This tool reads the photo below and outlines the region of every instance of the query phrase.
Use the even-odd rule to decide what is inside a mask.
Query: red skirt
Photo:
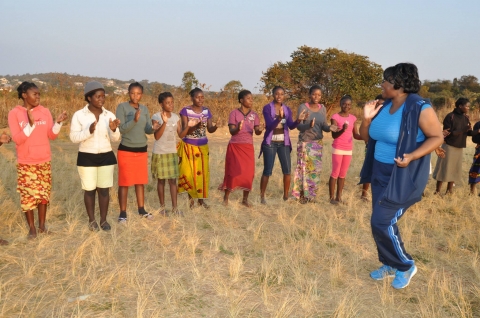
[[[253,144],[229,143],[227,148],[225,164],[225,172],[223,184],[219,186],[218,190],[228,190],[232,191],[239,189],[246,191],[251,191],[254,177],[255,167],[254,149]]]
[[[148,184],[148,152],[133,152],[118,150],[117,154],[118,166],[118,186],[132,186],[138,184]]]

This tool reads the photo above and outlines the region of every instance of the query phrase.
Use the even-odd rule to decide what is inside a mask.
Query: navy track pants
[[[411,256],[405,251],[404,244],[401,238],[397,224],[398,220],[404,215],[409,206],[406,206],[399,209],[393,209],[381,206],[379,202],[383,196],[385,190],[389,181],[394,165],[382,163],[375,160],[373,170],[371,186],[372,192],[372,210],[371,223],[372,233],[376,244],[380,262],[384,264],[392,267],[400,271],[406,271],[410,269],[414,262]],[[400,192],[402,189],[398,189]]]

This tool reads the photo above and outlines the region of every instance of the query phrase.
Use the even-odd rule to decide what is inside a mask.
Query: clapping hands
[[[112,131],[115,131],[117,129],[120,124],[120,120],[118,119],[113,120],[110,118],[109,122],[109,126]]]
[[[11,141],[11,137],[7,134],[5,132],[2,132],[1,136],[0,134],[0,143],[4,144],[5,143],[9,143]]]
[[[309,117],[309,114],[307,110],[306,112],[305,108],[299,115],[298,117],[298,121],[302,121]]]
[[[65,121],[68,117],[67,113],[68,112],[64,111],[62,113],[57,116],[56,122],[60,124],[61,122]]]
[[[200,122],[200,120],[195,118],[192,118],[188,120],[187,126],[189,127],[193,127],[197,126]]]

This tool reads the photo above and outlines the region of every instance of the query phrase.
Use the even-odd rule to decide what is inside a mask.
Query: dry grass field
[[[128,206],[129,220],[126,226],[117,224],[118,208],[116,186],[111,191],[111,203],[108,221],[112,224],[112,231],[95,233],[88,231],[82,191],[75,164],[78,146],[68,141],[68,126],[63,128],[59,139],[51,143],[53,154],[53,190],[46,223],[55,234],[41,235],[34,241],[26,240],[27,228],[19,206],[19,198],[16,192],[15,149],[13,143],[0,147],[1,158],[0,183],[0,237],[10,241],[10,246],[0,247],[0,317],[480,317],[480,197],[468,195],[467,186],[457,185],[453,196],[443,198],[433,195],[434,181],[429,182],[424,200],[410,209],[399,224],[407,249],[416,261],[418,272],[407,289],[395,291],[390,285],[391,280],[377,282],[369,279],[369,272],[379,266],[369,224],[371,205],[359,199],[358,175],[363,158],[363,142],[356,142],[353,161],[347,179],[343,205],[333,206],[328,203],[327,185],[331,164],[331,137],[325,138],[324,167],[318,203],[305,205],[282,201],[281,174],[278,160],[267,191],[268,206],[259,205],[258,184],[262,169],[262,159],[256,160],[256,178],[251,199],[255,207],[248,209],[240,205],[241,192],[232,194],[228,209],[222,205],[222,193],[216,189],[223,177],[223,165],[228,136],[225,127],[209,136],[211,157],[210,210],[198,208],[188,210],[186,197],[179,197],[185,217],[162,217],[155,212],[159,208],[155,179],[146,186],[146,209],[156,214],[153,222],[137,217],[133,189],[130,189]],[[471,141],[464,154],[465,179],[473,152]],[[256,155],[261,140],[255,136]],[[292,163],[296,160],[295,150],[292,154]]]

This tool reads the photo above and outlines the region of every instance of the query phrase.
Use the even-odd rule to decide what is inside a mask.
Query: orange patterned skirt
[[[21,210],[24,212],[37,208],[39,204],[48,204],[50,196],[52,183],[51,170],[51,161],[39,164],[17,164],[17,173],[18,177],[17,188],[17,192],[20,193]]]

